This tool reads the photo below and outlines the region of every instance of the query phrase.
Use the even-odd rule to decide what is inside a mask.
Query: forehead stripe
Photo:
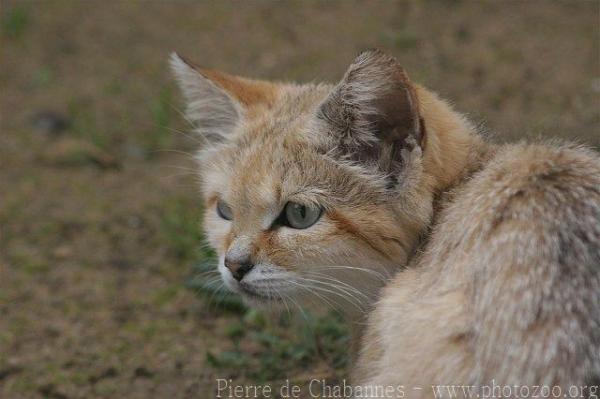
[[[353,236],[367,244],[367,245],[380,254],[384,257],[388,259],[388,254],[384,250],[380,248],[371,240],[363,234],[361,233],[359,228],[346,218],[340,213],[336,211],[329,211],[327,214],[330,219],[335,223],[338,229],[347,233]]]

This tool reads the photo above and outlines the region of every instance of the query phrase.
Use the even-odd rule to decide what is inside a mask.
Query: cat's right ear
[[[408,166],[406,156],[416,150],[415,155],[421,154],[425,133],[425,126],[420,114],[420,104],[415,86],[411,83],[406,73],[395,58],[379,50],[373,49],[361,53],[349,67],[344,77],[320,106],[317,115],[318,120],[325,123],[328,135],[333,141],[336,151],[331,154],[370,166],[375,166],[394,181]]]
[[[208,69],[201,68],[173,52],[170,59],[171,68],[187,102],[186,115],[200,133],[210,141],[217,142],[226,140],[231,133],[259,106],[269,106],[274,101],[276,92],[274,85],[266,82],[247,79]]]

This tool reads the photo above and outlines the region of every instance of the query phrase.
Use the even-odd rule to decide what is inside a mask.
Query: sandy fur
[[[174,56],[173,66],[190,104],[189,115],[208,142],[199,155],[206,208],[205,227],[211,244],[222,257],[229,251],[248,251],[259,266],[254,276],[259,282],[262,270],[283,278],[267,289],[310,301],[291,281],[322,276],[336,281],[337,288],[324,284],[335,293],[320,291],[326,303],[342,309],[353,320],[367,325],[352,378],[355,384],[425,386],[436,384],[513,384],[584,385],[600,379],[600,160],[595,152],[577,146],[556,144],[518,144],[498,146],[486,143],[467,120],[431,91],[412,83],[392,58],[376,51],[359,56],[339,85],[274,84],[243,79],[191,66]],[[391,152],[379,147],[381,164],[369,157],[383,138],[377,137],[371,119],[389,108],[391,95],[400,95],[409,108],[400,123],[407,123],[406,147]],[[326,213],[315,226],[307,230],[273,229],[269,227],[287,201],[321,205]],[[213,207],[217,197],[230,203],[235,216],[231,223],[218,218]],[[431,390],[407,390],[408,397],[431,397]],[[215,122],[212,98],[226,111]],[[388,76],[396,76],[392,86],[386,85]],[[372,152],[356,156],[363,146]],[[410,138],[411,129],[421,133]],[[199,90],[205,97],[196,99]],[[227,270],[222,271],[227,284]]]

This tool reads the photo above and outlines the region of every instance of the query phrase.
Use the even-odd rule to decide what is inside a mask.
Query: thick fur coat
[[[406,397],[432,397],[430,389],[409,389],[437,384],[508,384],[560,386],[566,393],[570,385],[597,385],[600,377],[600,160],[596,152],[569,144],[518,144],[498,146],[485,142],[465,118],[427,89],[412,83],[394,58],[375,50],[360,54],[337,85],[296,85],[250,80],[200,68],[174,55],[171,64],[188,102],[188,116],[206,142],[198,156],[206,206],[205,227],[210,242],[220,255],[219,268],[226,285],[256,305],[318,302],[342,309],[357,326],[357,358],[352,383],[368,386],[406,386]],[[320,219],[308,229],[296,229],[275,223],[289,202],[323,210]],[[233,278],[230,263],[249,265],[243,278]],[[232,214],[228,221],[219,216],[216,206],[226,203]]]

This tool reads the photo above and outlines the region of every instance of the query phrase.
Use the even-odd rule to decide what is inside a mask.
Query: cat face
[[[397,268],[405,265],[419,235],[431,215],[431,200],[424,189],[421,164],[424,129],[419,113],[416,92],[395,60],[376,50],[360,55],[338,85],[292,85],[250,80],[199,68],[174,55],[170,61],[188,103],[187,114],[205,141],[198,156],[205,206],[204,228],[210,244],[219,255],[219,270],[226,286],[256,305],[288,305],[303,302],[323,303],[349,312],[362,311],[371,304],[379,288]]]

